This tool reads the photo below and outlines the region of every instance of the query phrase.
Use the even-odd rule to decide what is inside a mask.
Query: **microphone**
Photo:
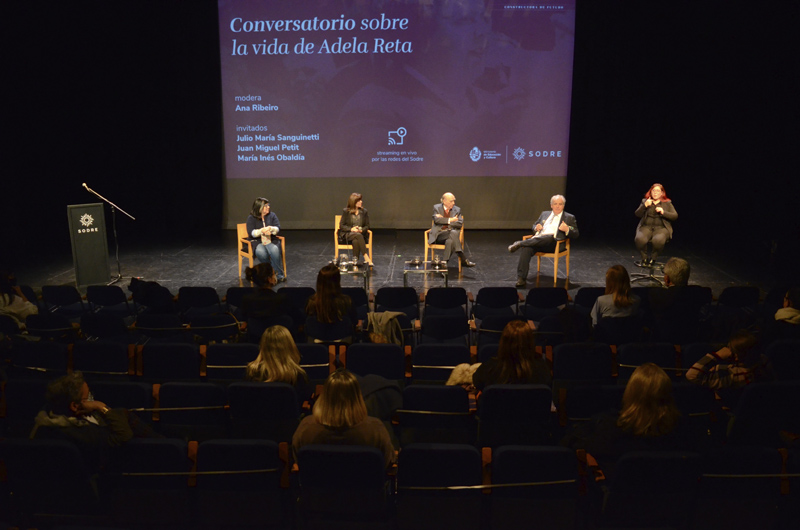
[[[82,186],[88,190],[89,189],[85,182],[81,184],[83,185]]]

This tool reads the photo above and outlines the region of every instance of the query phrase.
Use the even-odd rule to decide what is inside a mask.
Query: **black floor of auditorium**
[[[181,286],[213,286],[222,297],[229,287],[240,285],[237,271],[236,234],[234,230],[221,230],[204,238],[171,243],[129,242],[121,238],[119,256],[124,287],[135,276],[160,283],[176,294]],[[473,293],[485,286],[514,286],[518,254],[510,254],[506,247],[525,232],[520,230],[471,230],[465,234],[467,255],[479,265],[458,273],[455,257],[450,260],[449,286],[460,286]],[[659,262],[675,255],[686,259],[692,264],[690,283],[711,287],[715,297],[726,287],[732,285],[757,285],[765,292],[771,287],[768,270],[753,265],[753,260],[733,260],[704,247],[692,248],[672,240]],[[572,296],[580,287],[604,285],[604,273],[610,265],[623,264],[631,273],[641,272],[633,263],[639,257],[631,241],[612,242],[583,237],[572,242],[569,280],[565,278],[565,260],[560,258],[557,285],[566,287]],[[423,254],[423,232],[419,230],[375,230],[374,267],[369,276],[369,286],[372,293],[385,286],[403,286],[403,262]],[[281,286],[314,286],[318,270],[334,257],[333,235],[330,230],[282,231],[286,238],[287,282]],[[66,253],[47,261],[39,260],[16,271],[19,282],[37,289],[43,285],[75,283],[72,256]],[[544,258],[540,274],[536,276],[536,260],[532,259],[528,287],[553,286],[553,260]],[[408,284],[420,291],[445,284],[442,276],[409,275]],[[363,278],[345,276],[343,286],[363,286]],[[112,277],[118,273],[112,245],[110,264]]]

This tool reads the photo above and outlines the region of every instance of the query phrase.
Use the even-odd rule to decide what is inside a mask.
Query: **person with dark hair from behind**
[[[727,345],[716,352],[709,352],[690,367],[686,373],[686,379],[690,382],[715,390],[730,388],[741,388],[764,376],[762,360],[757,338],[748,330],[739,330],[732,335]]]
[[[80,371],[75,371],[50,383],[47,390],[48,410],[41,410],[36,417],[30,438],[59,438],[74,442],[82,454],[88,470],[95,473],[107,464],[112,449],[120,446],[134,437],[133,423],[138,425],[138,418],[130,417],[125,409],[112,409],[100,401],[94,401],[91,392]],[[152,432],[142,426],[138,434],[145,436],[153,436]]]
[[[292,446],[296,461],[298,452],[303,446],[315,444],[344,445],[360,445],[374,447],[382,451],[387,468],[395,461],[395,452],[389,433],[380,419],[368,416],[367,408],[358,382],[355,376],[345,369],[339,369],[332,373],[324,383],[321,394],[314,405],[312,413],[301,421],[292,438]],[[298,463],[302,468],[302,459]]]
[[[493,384],[538,384],[551,385],[550,369],[546,361],[535,352],[535,336],[528,323],[520,320],[513,320],[507,324],[502,332],[496,356],[481,364],[474,373],[472,377],[472,384],[480,391]]]
[[[270,211],[269,200],[263,197],[257,197],[254,202],[251,211],[246,220],[246,228],[252,244],[255,257],[260,263],[269,262],[276,272],[278,284],[286,280],[281,265],[281,251],[280,246],[272,241],[272,236],[276,236],[280,230],[280,223],[276,214]]]
[[[315,294],[310,297],[307,303],[306,310],[307,315],[315,315],[320,323],[333,323],[341,321],[345,316],[349,316],[354,324],[357,319],[357,314],[349,296],[342,293],[341,282],[341,274],[338,268],[332,264],[328,264],[320,270],[317,277]]]
[[[304,402],[310,400],[315,389],[310,383],[306,372],[300,365],[300,353],[289,330],[282,326],[270,326],[263,332],[259,347],[259,353],[256,359],[249,363],[246,368],[246,380],[260,382],[279,382],[286,383],[294,387],[300,406]]]
[[[0,272],[0,314],[9,316],[15,321],[20,329],[24,329],[26,319],[29,315],[38,314],[38,310],[37,306],[26,298],[17,284],[16,276],[11,272],[4,270]]]
[[[369,218],[367,210],[362,207],[363,203],[362,194],[354,192],[349,197],[347,204],[342,213],[339,225],[339,233],[340,243],[344,243],[352,245],[353,254],[356,258],[356,266],[363,266],[365,261],[370,265],[372,264],[367,253],[367,243],[365,239],[367,236],[369,228]]]
[[[632,451],[703,451],[707,445],[705,433],[691,429],[675,405],[671,380],[662,368],[653,363],[645,363],[634,370],[624,390],[621,410],[598,414],[590,421],[576,426],[573,431],[564,438],[561,443],[574,449],[583,449],[595,458],[606,477],[613,473],[614,464],[625,453]]]
[[[293,307],[286,295],[274,292],[272,288],[277,284],[277,278],[273,268],[269,261],[245,269],[246,278],[256,286],[256,292],[243,295],[241,308],[242,316],[246,319],[256,319],[260,321],[267,321],[271,318],[283,315],[289,316],[293,321],[292,330],[296,330],[303,321],[302,311]],[[259,339],[262,330],[258,330]]]
[[[631,292],[630,278],[626,269],[621,265],[614,265],[607,270],[606,277],[605,294],[598,297],[591,311],[592,323],[596,327],[600,318],[611,318],[626,317],[637,314],[641,299],[635,294]]]

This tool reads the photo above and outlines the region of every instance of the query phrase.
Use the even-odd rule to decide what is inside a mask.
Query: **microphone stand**
[[[129,214],[124,210],[116,205],[112,202],[90,188],[83,182],[83,187],[88,191],[103,201],[110,205],[112,214],[112,230],[114,238],[115,248],[115,254],[118,272],[117,276],[110,281],[107,285],[112,285],[122,280],[121,267],[119,256],[119,246],[116,227],[116,209],[131,219],[135,221],[135,217]]]

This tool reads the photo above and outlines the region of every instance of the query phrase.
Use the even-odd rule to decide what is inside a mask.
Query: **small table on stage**
[[[445,287],[448,287],[448,273],[447,264],[444,262],[441,263],[440,268],[434,268],[433,264],[429,261],[425,261],[417,264],[411,261],[406,261],[404,264],[403,277],[404,283],[404,287],[408,287],[408,274],[422,274],[426,276],[438,274],[443,275],[444,279]]]
[[[356,267],[353,265],[348,265],[344,271],[340,266],[339,270],[342,275],[357,276],[363,277],[364,289],[366,293],[369,293],[369,273],[370,269],[369,265],[364,265],[360,267]]]

